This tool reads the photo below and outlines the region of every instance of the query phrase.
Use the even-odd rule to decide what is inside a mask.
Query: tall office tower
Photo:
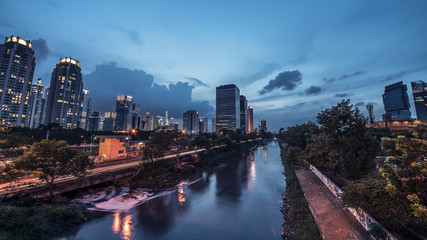
[[[141,123],[142,119],[141,112],[141,108],[139,104],[134,103],[132,107],[132,129],[141,129]]]
[[[41,106],[40,121],[40,125],[45,125],[46,113],[46,107],[47,103],[46,98],[42,98],[41,102]]]
[[[84,89],[83,90],[83,101],[81,102],[80,111],[80,119],[79,126],[80,128],[85,130],[89,130],[89,119],[91,111],[91,98],[89,98],[89,91]]]
[[[146,112],[145,116],[144,114],[142,118],[143,124],[143,129],[146,131],[150,131],[154,130],[154,119],[152,115],[151,116],[150,112]]]
[[[247,132],[247,121],[248,117],[247,112],[247,99],[245,96],[241,95],[240,96],[240,128],[242,132],[243,133]]]
[[[417,119],[425,123],[427,123],[427,83],[424,82],[420,80],[419,81],[411,82],[414,101],[417,115]]]
[[[208,118],[206,117],[200,117],[199,120],[199,133],[204,133],[208,132]]]
[[[12,36],[5,39],[5,43],[0,45],[0,105],[1,109],[0,114],[0,127],[23,127],[27,126],[30,118],[29,114],[30,110],[29,101],[35,65],[34,51],[32,49],[32,43],[17,37]]]
[[[188,134],[198,134],[199,132],[199,121],[198,112],[195,110],[189,110],[183,113],[183,131],[184,131]]]
[[[42,100],[44,88],[42,83],[42,79],[38,78],[36,82],[32,85],[31,92],[29,102],[30,109],[29,113],[30,119],[28,122],[27,126],[30,128],[37,128],[41,124],[42,112]]]
[[[162,121],[163,117],[161,116],[156,116],[153,123],[153,128],[154,130],[162,127],[163,126]]]
[[[47,102],[46,123],[56,123],[64,128],[71,129],[77,128],[79,126],[80,118],[81,102],[83,98],[83,82],[81,70],[79,66],[79,61],[68,57],[60,59],[60,63],[58,63],[53,71],[49,88]]]
[[[366,107],[368,111],[368,118],[367,125],[369,126],[373,126],[374,124],[374,118],[375,118],[373,114],[373,104],[367,104]]]
[[[384,120],[407,120],[411,119],[411,116],[409,100],[407,93],[407,86],[401,81],[394,84],[386,86],[384,94],[382,95],[383,99],[384,106],[386,113],[384,117],[383,116]]]
[[[115,129],[115,125],[116,113],[114,112],[106,112],[104,116],[103,128],[101,129],[104,131],[114,131]]]
[[[165,123],[168,124],[169,124],[168,111],[166,111],[165,114]]]
[[[129,131],[133,128],[132,127],[133,97],[125,95],[121,95],[117,97],[116,108],[116,117],[115,130],[120,131]]]
[[[253,112],[253,108],[252,106],[248,106],[247,109],[247,114],[248,118],[247,123],[248,128],[247,131],[249,133],[254,132]]]
[[[216,117],[212,117],[212,132],[216,132]]]
[[[94,111],[89,117],[89,124],[88,131],[92,132],[97,131],[99,131],[99,126],[101,122],[101,116],[100,112]]]
[[[261,120],[261,122],[259,128],[260,132],[267,132],[267,129],[266,120]]]
[[[216,130],[219,131],[223,129],[232,130],[234,131],[240,128],[240,91],[238,87],[232,83],[228,85],[222,85],[216,88]]]

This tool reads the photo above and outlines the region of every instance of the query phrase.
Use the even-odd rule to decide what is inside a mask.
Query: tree
[[[206,137],[202,136],[197,136],[193,138],[193,139],[189,144],[189,146],[194,148],[196,154],[198,148],[204,148],[209,149],[210,147],[210,143],[208,139]]]
[[[150,135],[144,149],[144,157],[147,158],[151,159],[151,162],[154,162],[154,158],[160,157],[164,155],[164,152],[168,150],[172,142],[172,140],[169,132],[157,131],[153,131]]]
[[[0,167],[0,178],[2,182],[7,182],[9,183],[9,187],[13,187],[13,185],[18,178],[22,175],[22,171],[20,171],[16,168],[14,163],[12,162],[8,162],[4,161],[2,167]]]
[[[60,177],[68,175],[72,175],[81,177],[85,175],[89,169],[93,168],[94,165],[93,160],[89,159],[87,155],[80,153],[73,149],[68,147],[65,141],[45,140],[41,140],[43,141],[34,143],[28,151],[18,158],[15,164],[18,169],[20,169],[32,172],[39,177],[39,178],[47,183],[50,190],[50,197],[53,197],[53,182]]]

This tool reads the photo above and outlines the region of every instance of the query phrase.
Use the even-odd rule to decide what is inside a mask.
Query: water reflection
[[[122,239],[127,240],[133,239],[131,238],[133,237],[132,230],[133,230],[132,223],[132,215],[130,214],[123,218],[122,233]]]
[[[134,228],[132,224],[132,219],[133,215],[127,211],[123,212],[118,212],[114,214],[112,229],[115,235],[120,233],[120,235],[121,239],[128,240],[133,239],[135,234],[134,232]],[[122,214],[127,214],[122,220],[121,216]]]
[[[252,152],[250,152],[248,158],[249,166],[248,171],[249,173],[247,178],[247,182],[248,190],[251,190],[252,184],[254,183],[256,176],[256,171],[255,164],[254,153]]]
[[[189,183],[187,182],[183,182],[179,184],[178,185],[178,192],[177,197],[178,195],[178,201],[180,206],[183,206],[186,201],[185,194],[183,186]]]
[[[121,222],[120,216],[120,212],[118,212],[114,214],[113,226],[112,227],[114,233],[116,234],[120,232]]]

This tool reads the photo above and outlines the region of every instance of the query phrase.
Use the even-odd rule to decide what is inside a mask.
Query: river
[[[106,195],[96,198],[99,208],[105,207],[104,211],[97,211],[91,215],[88,221],[62,234],[56,239],[100,239],[104,240],[111,239],[212,239],[281,239],[283,216],[280,211],[282,196],[286,189],[285,178],[280,157],[280,150],[277,142],[271,142],[265,146],[261,146],[227,165],[204,174],[201,178],[181,183],[177,187],[158,194],[151,194],[145,190],[141,190],[141,197],[121,203],[110,199],[110,201],[99,201]],[[108,209],[106,202],[115,207]]]

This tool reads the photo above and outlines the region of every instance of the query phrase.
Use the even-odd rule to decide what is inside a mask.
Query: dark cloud
[[[281,88],[283,90],[292,90],[296,88],[296,86],[300,84],[302,80],[302,75],[300,71],[296,70],[294,71],[285,71],[278,74],[274,80],[270,80],[268,84],[269,85],[264,86],[262,90],[258,93],[261,95],[272,91],[275,89]]]
[[[392,80],[399,79],[405,75],[405,73],[403,70],[402,72],[396,73],[393,74],[388,76],[382,80],[380,81],[383,82],[390,81]]]
[[[200,80],[196,78],[190,77],[189,77],[184,78],[194,83],[194,86],[201,86],[208,87],[210,86]]]
[[[352,74],[348,74],[348,75],[346,74],[340,77],[339,80],[342,80],[356,76],[359,76],[364,74],[367,73],[362,71],[358,71]]]
[[[321,87],[312,85],[313,86],[311,86],[304,91],[304,94],[309,95],[316,95],[320,94],[323,90]]]
[[[299,109],[307,103],[304,102],[299,103],[294,105],[286,106],[285,105],[285,109],[288,110],[294,110]]]
[[[31,40],[36,58],[37,61],[39,62],[45,60],[48,56],[50,52],[50,50],[47,44],[45,39],[41,38],[33,40]]]
[[[334,96],[336,97],[343,98],[351,96],[351,94],[347,93],[339,93]]]
[[[336,81],[336,79],[334,78],[325,78],[324,76],[323,80],[324,82],[329,83]]]
[[[154,114],[163,114],[168,109],[170,117],[181,118],[183,112],[189,109],[197,109],[201,115],[208,115],[214,113],[214,108],[209,105],[208,101],[194,101],[191,96],[193,87],[186,82],[180,82],[166,86],[154,83],[153,76],[141,70],[134,70],[118,67],[115,61],[107,64],[97,65],[95,71],[84,76],[84,88],[90,91],[90,95],[92,99],[93,110],[104,112],[115,111],[115,103],[117,95],[128,95],[132,96],[135,102],[140,104],[143,112],[150,112]]]
[[[355,107],[358,107],[363,106],[367,103],[363,102],[357,102],[355,105]]]

